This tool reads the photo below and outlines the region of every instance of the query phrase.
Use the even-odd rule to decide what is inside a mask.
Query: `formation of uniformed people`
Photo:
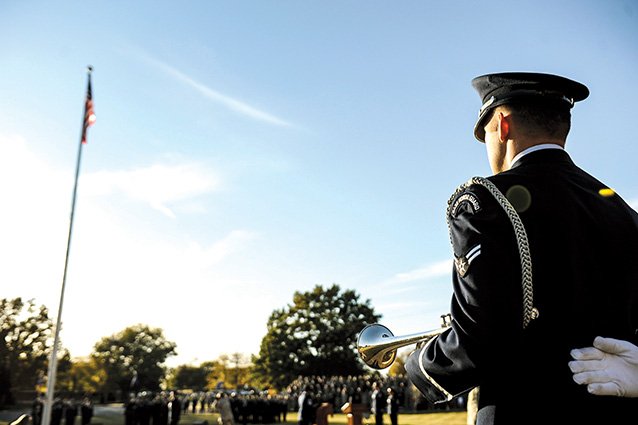
[[[176,425],[179,421],[182,412],[182,408],[179,399],[170,393],[162,392],[156,394],[144,391],[132,396],[131,396],[124,406],[125,425],[167,425],[171,422],[171,425]]]
[[[272,395],[265,393],[250,392],[247,394],[243,394],[235,392],[231,392],[230,397],[230,403],[233,410],[235,422],[239,424],[257,423],[266,424],[285,421],[287,410],[287,404],[286,397],[282,395]]]
[[[232,413],[234,423],[239,424],[257,423],[267,424],[285,421],[288,405],[285,396],[250,391],[244,392],[219,390],[206,392],[195,392],[188,394],[180,394],[176,392],[161,392],[156,394],[149,392],[141,392],[131,397],[125,404],[125,425],[168,425],[169,421],[171,425],[177,425],[182,416],[197,413],[223,413],[217,402],[217,394],[225,394]]]
[[[402,375],[392,376],[374,376],[366,375],[362,376],[301,376],[294,380],[282,393],[288,396],[289,411],[299,411],[299,397],[304,389],[312,394],[316,406],[329,402],[337,413],[345,403],[366,405],[369,412],[372,407],[373,384],[377,382],[380,396],[384,405],[380,413],[386,414],[387,393],[388,387],[394,390],[393,399],[396,406],[410,411],[425,410],[459,410],[465,408],[465,399],[461,398],[447,403],[433,404],[428,402],[411,383],[407,377]]]
[[[346,403],[363,404],[370,408],[373,385],[376,381],[383,403],[382,414],[388,414],[391,425],[396,425],[393,416],[400,407],[409,410],[417,410],[417,403],[424,400],[412,387],[407,377],[401,376],[386,377],[376,376],[318,376],[298,377],[282,392],[275,394],[250,388],[239,390],[223,390],[186,392],[170,391],[153,392],[143,391],[131,394],[124,404],[124,425],[178,425],[184,415],[208,413],[216,413],[222,416],[225,402],[219,403],[223,393],[232,413],[232,424],[226,414],[225,425],[269,424],[286,422],[288,412],[299,412],[299,401],[303,388],[307,389],[311,401],[308,425],[318,424],[317,412],[330,406],[331,411],[326,413],[340,412],[340,408]],[[93,416],[93,406],[90,396],[80,400],[72,398],[56,398],[52,408],[51,425],[89,425]],[[31,414],[33,425],[40,425],[44,402],[44,395],[39,395],[33,402]],[[431,408],[431,405],[419,405],[418,410]],[[451,407],[442,405],[435,408],[445,410]],[[395,407],[386,408],[390,400]],[[81,424],[75,424],[79,416]],[[392,390],[392,400],[390,396],[388,390]]]
[[[93,403],[89,397],[84,397],[80,402],[75,398],[64,398],[56,397],[53,402],[51,409],[51,416],[50,425],[75,425],[79,415],[80,417],[80,425],[86,425],[90,424],[93,414]],[[33,425],[40,425],[42,421],[42,416],[45,400],[43,395],[38,395],[32,404],[31,415]]]

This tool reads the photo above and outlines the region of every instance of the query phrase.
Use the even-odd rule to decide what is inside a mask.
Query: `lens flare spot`
[[[530,191],[525,187],[521,185],[514,185],[508,189],[505,195],[517,212],[520,213],[525,212],[531,205],[532,201],[532,197]]]
[[[598,191],[599,195],[600,195],[604,197],[609,197],[615,195],[615,191],[613,189],[609,188],[603,188]]]

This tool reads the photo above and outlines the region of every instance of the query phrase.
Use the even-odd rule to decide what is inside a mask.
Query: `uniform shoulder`
[[[490,192],[494,191],[495,187],[490,179],[482,177],[472,177],[472,178],[458,186],[448,200],[447,217],[454,218],[463,213],[467,213],[473,215],[478,213],[493,202],[493,195],[490,195]]]

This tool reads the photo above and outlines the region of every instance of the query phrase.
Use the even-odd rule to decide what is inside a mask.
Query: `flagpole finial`
[[[91,73],[93,71],[93,67],[90,65],[88,65],[87,68],[89,73]]]

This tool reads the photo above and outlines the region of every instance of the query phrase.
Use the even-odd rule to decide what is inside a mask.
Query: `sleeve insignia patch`
[[[477,196],[470,192],[465,192],[456,199],[451,209],[451,213],[452,217],[456,217],[458,213],[458,210],[460,206],[466,203],[470,204],[473,212],[475,213],[481,209]]]
[[[471,262],[479,256],[481,252],[481,245],[479,244],[469,250],[465,256],[455,257],[454,262],[457,272],[461,278],[467,275]]]
[[[456,269],[460,277],[465,277],[466,274],[469,267],[469,263],[466,257],[462,256],[461,257],[455,258],[454,261]]]

